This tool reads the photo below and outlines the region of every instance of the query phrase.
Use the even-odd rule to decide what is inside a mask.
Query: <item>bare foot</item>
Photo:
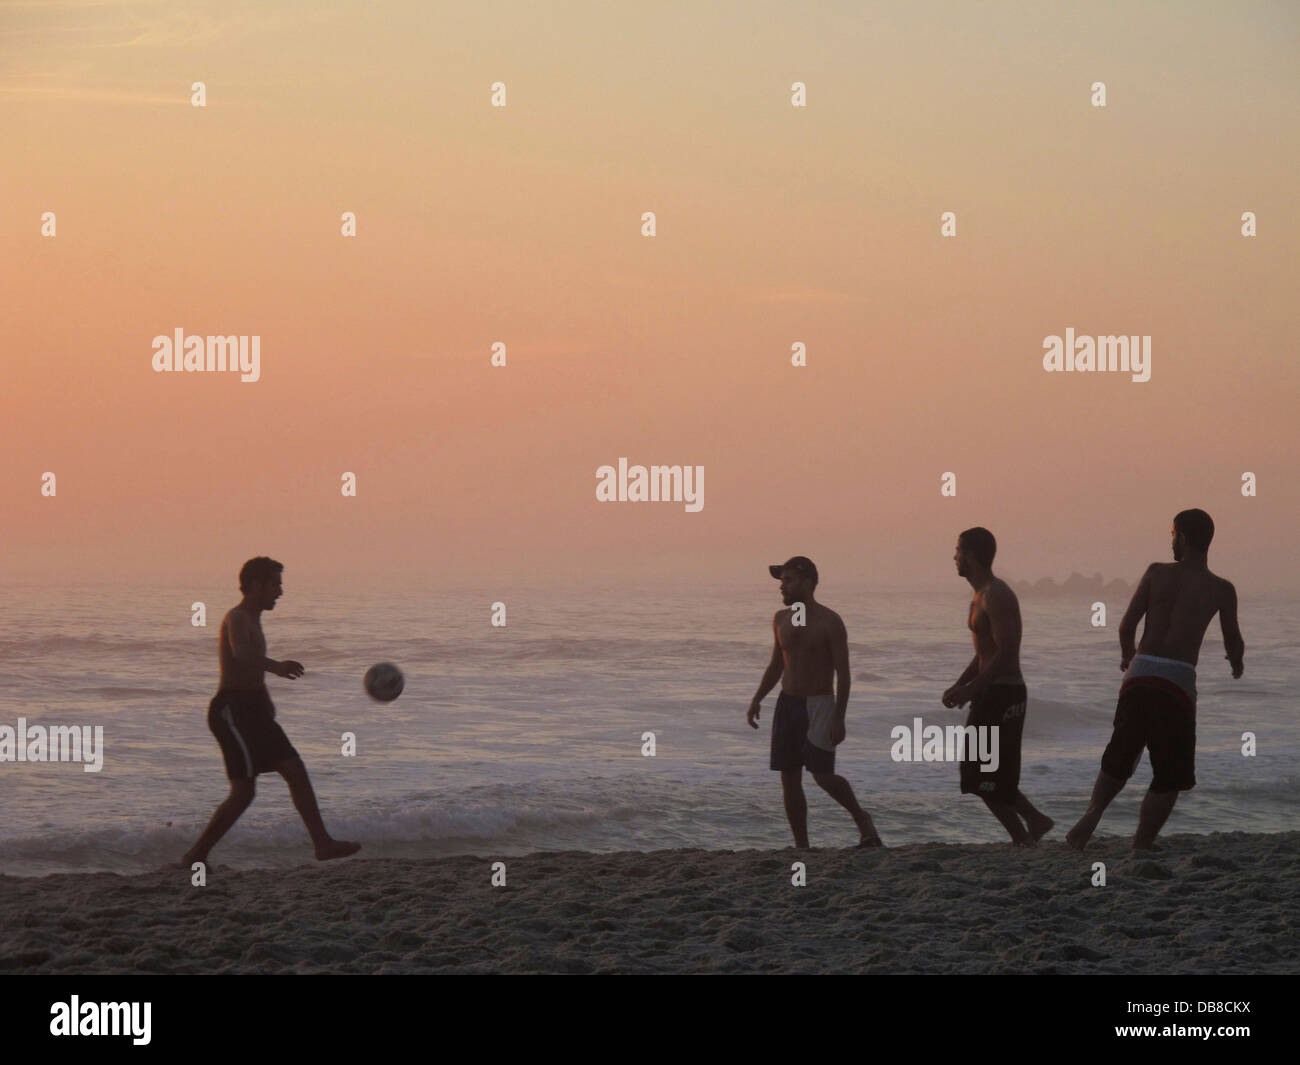
[[[1066,835],[1066,842],[1073,850],[1082,851],[1090,838],[1097,822],[1088,823],[1089,819],[1086,814]]]
[[[1135,839],[1133,843],[1133,850],[1136,852],[1160,852],[1164,849],[1159,846],[1153,841],[1142,843]]]
[[[1039,818],[1027,824],[1030,836],[1033,841],[1037,841],[1053,828],[1055,823],[1052,818],[1042,815]]]
[[[859,846],[882,846],[878,832],[869,814],[864,810],[859,810],[860,816],[854,815],[855,824],[859,831],[860,839]]]
[[[320,861],[325,861],[344,857],[354,854],[362,848],[360,843],[330,839],[325,845],[315,847],[315,858]]]

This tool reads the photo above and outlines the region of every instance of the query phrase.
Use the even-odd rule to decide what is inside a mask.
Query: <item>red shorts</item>
[[[1108,775],[1126,781],[1137,767],[1144,749],[1148,751],[1153,773],[1150,789],[1156,792],[1180,791],[1194,787],[1195,705],[1180,686],[1161,677],[1139,676],[1122,684],[1115,714],[1112,737],[1102,757],[1102,768]]]

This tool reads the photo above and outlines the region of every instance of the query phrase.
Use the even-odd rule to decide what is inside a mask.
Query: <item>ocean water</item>
[[[329,831],[364,843],[363,857],[506,856],[538,850],[774,849],[790,845],[777,775],[766,768],[774,693],[767,698],[758,732],[743,717],[771,652],[770,615],[781,606],[774,581],[745,587],[568,585],[562,588],[402,589],[382,584],[352,591],[286,581],[284,597],[263,619],[270,657],[303,662],[302,679],[266,678],[280,722],[307,764]],[[81,870],[145,871],[181,856],[228,791],[223,762],[206,724],[206,705],[218,686],[217,635],[221,617],[239,598],[230,588],[96,587],[55,590],[14,584],[0,589],[0,725],[103,725],[104,769],[87,774],[78,763],[0,763],[0,874],[31,875]],[[955,578],[950,591],[865,588],[824,582],[818,598],[842,614],[849,630],[852,696],[837,764],[889,843],[1003,841],[1006,834],[977,799],[960,795],[955,764],[894,762],[889,731],[899,723],[956,724],[966,716],[938,702],[973,655],[965,620],[970,588]],[[1181,797],[1166,832],[1295,830],[1300,732],[1293,693],[1300,640],[1300,604],[1292,599],[1251,600],[1243,593],[1240,616],[1247,647],[1244,678],[1232,681],[1216,621],[1207,633],[1199,670],[1197,788]],[[1120,675],[1117,627],[1125,602],[1108,603],[1109,627],[1093,628],[1088,602],[1022,598],[1022,665],[1029,691],[1020,788],[1064,830],[1083,812],[1110,729]],[[312,861],[309,839],[277,774],[260,776],[255,803],[211,855],[213,863],[236,868],[295,866]],[[850,817],[808,779],[810,837],[814,846],[848,846],[858,839]],[[1102,822],[1101,835],[1131,834],[1151,770],[1146,759]],[[382,659],[396,662],[406,673],[406,691],[392,704],[374,704],[361,689],[364,670]],[[491,603],[506,601],[507,626],[490,625]],[[207,603],[207,627],[190,624],[194,601]],[[1246,730],[1259,738],[1255,758],[1240,753]],[[356,757],[340,754],[345,731],[357,737]],[[645,732],[655,735],[656,756],[641,755]]]

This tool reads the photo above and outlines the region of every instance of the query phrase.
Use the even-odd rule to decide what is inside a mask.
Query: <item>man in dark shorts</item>
[[[248,560],[240,571],[241,602],[227,613],[221,625],[219,647],[221,687],[209,704],[208,723],[221,748],[231,786],[230,795],[218,808],[196,844],[181,858],[184,866],[206,861],[209,852],[253,801],[256,775],[275,770],[286,780],[295,805],[313,840],[317,860],[345,857],[358,851],[361,844],[333,839],[325,829],[304,764],[275,719],[275,709],[264,683],[265,670],[292,680],[304,674],[304,667],[296,661],[277,662],[266,657],[266,643],[260,620],[262,610],[271,610],[282,593],[282,564],[264,556]]]
[[[978,795],[1008,831],[1016,846],[1033,846],[1055,823],[1034,807],[1019,789],[1022,733],[1028,695],[1020,670],[1018,655],[1022,630],[1018,601],[1012,589],[991,571],[997,541],[988,530],[977,526],[959,534],[954,558],[958,575],[968,580],[974,591],[967,619],[974,640],[975,656],[954,686],[943,692],[942,703],[950,708],[972,703],[966,723],[966,747],[960,767],[960,792]],[[997,770],[987,773],[978,758],[980,747],[971,728],[981,730],[997,727]]]
[[[850,812],[860,832],[860,847],[883,846],[868,813],[859,806],[848,781],[834,773],[835,748],[846,736],[845,718],[850,684],[846,628],[838,614],[813,600],[819,574],[813,562],[800,555],[784,564],[769,566],[769,573],[780,580],[783,601],[789,608],[777,612],[772,620],[775,640],[771,659],[746,715],[749,725],[757,730],[762,698],[781,680],[782,687],[772,723],[770,769],[781,772],[785,810],[798,848],[808,850],[807,805],[802,785],[803,767],[812,771],[815,782]]]
[[[1214,535],[1214,523],[1206,512],[1195,508],[1176,514],[1171,531],[1174,563],[1152,563],[1144,574],[1120,626],[1122,682],[1110,741],[1104,752],[1088,810],[1067,835],[1069,846],[1081,851],[1096,828],[1104,811],[1138,766],[1144,748],[1148,751],[1154,777],[1142,804],[1133,849],[1160,851],[1154,840],[1173,809],[1179,792],[1194,787],[1195,715],[1196,698],[1195,669],[1204,634],[1216,612],[1219,616],[1226,654],[1234,679],[1244,675],[1244,643],[1237,622],[1237,600],[1234,585],[1208,570],[1208,548]],[[1145,614],[1146,620],[1140,646],[1134,648],[1137,624]]]

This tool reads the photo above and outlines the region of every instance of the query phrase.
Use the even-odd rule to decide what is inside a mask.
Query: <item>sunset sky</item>
[[[0,4],[0,393],[1,581],[207,580],[269,553],[298,573],[475,581],[599,573],[618,580],[766,579],[764,565],[802,552],[829,578],[948,582],[956,532],[982,523],[999,538],[998,572],[1024,578],[1098,572],[1134,581],[1148,561],[1167,559],[1171,515],[1199,505],[1219,526],[1209,561],[1247,592],[1296,587],[1300,197],[1300,9],[1291,3],[726,3],[17,2]],[[1076,332],[1152,336],[1152,379],[1043,371],[1043,339]],[[596,469],[628,461],[705,467],[705,506],[596,502]],[[153,336],[185,333],[261,336],[261,377],[153,372]],[[941,212],[956,211],[957,237],[940,237]],[[357,212],[357,237],[340,236],[342,212]],[[492,342],[507,344],[508,366],[490,366]],[[339,494],[344,471],[358,475],[356,499]],[[1256,212],[1258,237],[1241,236],[1242,212]],[[944,472],[957,473],[957,498],[940,497]],[[793,82],[807,83],[807,107],[791,107]],[[1243,472],[1258,476],[1258,497],[1242,498]],[[207,107],[190,106],[194,81],[206,83]],[[807,344],[808,367],[790,366],[796,341]],[[1095,81],[1106,83],[1107,107],[1090,105]],[[57,474],[57,497],[40,495],[45,472]],[[640,235],[645,211],[656,213],[657,236]],[[41,236],[45,211],[57,216],[57,237]],[[508,106],[490,106],[499,80]]]

